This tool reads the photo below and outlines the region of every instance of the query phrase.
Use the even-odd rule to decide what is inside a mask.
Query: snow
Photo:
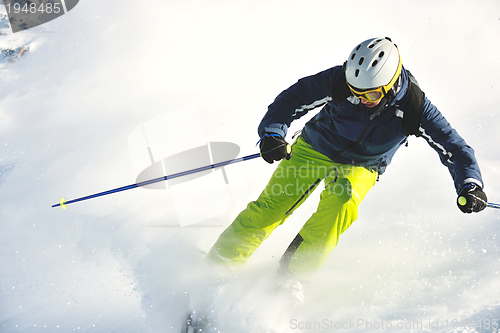
[[[6,17],[0,16],[0,147],[0,332],[178,332],[188,298],[195,304],[206,303],[217,315],[220,332],[259,331],[263,326],[282,332],[374,331],[391,330],[399,332],[490,332],[500,324],[500,211],[490,208],[477,215],[463,215],[455,205],[455,194],[449,174],[423,140],[411,138],[407,149],[403,147],[361,206],[359,218],[343,236],[312,284],[306,285],[306,303],[300,311],[289,309],[284,302],[267,291],[279,258],[317,204],[319,190],[259,248],[242,269],[221,281],[202,258],[240,210],[262,190],[275,167],[255,159],[225,169],[244,178],[249,191],[226,212],[196,225],[180,228],[175,207],[165,191],[136,189],[69,205],[66,210],[50,207],[62,198],[71,199],[136,182],[129,153],[129,135],[140,125],[165,113],[195,105],[206,142],[231,142],[240,146],[240,157],[256,153],[256,129],[269,104],[280,91],[302,77],[342,63],[356,42],[379,35],[391,37],[399,46],[405,66],[411,70],[430,99],[476,151],[490,202],[500,202],[497,102],[499,8],[499,1],[456,1],[452,4],[434,1],[375,3],[363,0],[350,5],[327,1],[228,1],[85,1],[63,17],[27,31],[13,34],[5,27]],[[172,146],[186,141],[190,134],[190,118],[164,133]],[[304,124],[305,118],[292,126],[287,139]],[[211,188],[199,186],[195,189],[206,194]],[[202,204],[193,199],[193,211]]]

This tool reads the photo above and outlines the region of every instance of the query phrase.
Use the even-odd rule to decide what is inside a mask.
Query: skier
[[[301,282],[309,282],[338,242],[340,236],[357,218],[360,203],[390,162],[395,152],[405,143],[410,134],[422,137],[436,150],[442,163],[450,170],[459,199],[456,204],[463,213],[479,212],[485,208],[487,201],[479,168],[473,150],[451,126],[436,107],[425,97],[411,73],[403,67],[397,46],[388,38],[373,38],[356,45],[344,64],[301,79],[277,96],[258,127],[261,156],[267,162],[281,161],[268,184],[257,200],[250,203],[220,236],[209,252],[208,259],[231,269],[244,263],[266,238],[296,210],[324,179],[324,187],[317,210],[306,222],[281,258],[279,272],[281,287],[288,288],[294,299],[295,305],[300,305],[304,299]],[[284,138],[292,121],[319,107],[323,108],[304,127],[291,147]]]

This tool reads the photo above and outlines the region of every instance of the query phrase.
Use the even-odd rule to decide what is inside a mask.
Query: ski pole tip
[[[66,209],[67,207],[67,206],[66,202],[64,198],[61,198],[60,202],[59,203],[62,209]]]

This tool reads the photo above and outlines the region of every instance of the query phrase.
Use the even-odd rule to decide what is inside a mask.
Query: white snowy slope
[[[305,286],[306,303],[300,311],[291,309],[285,301],[272,295],[269,285],[281,255],[316,206],[319,190],[257,250],[242,270],[222,279],[202,260],[212,244],[247,202],[258,196],[275,167],[257,159],[226,167],[228,177],[236,175],[248,187],[235,195],[227,211],[200,223],[181,228],[172,190],[135,189],[70,205],[66,210],[50,207],[62,198],[70,199],[134,183],[137,175],[129,153],[131,132],[138,128],[158,136],[148,145],[181,153],[193,137],[210,142],[231,142],[241,147],[239,157],[256,153],[256,129],[268,106],[279,92],[303,77],[342,63],[355,44],[373,36],[389,36],[398,44],[405,66],[411,70],[430,99],[476,151],[490,201],[500,203],[500,143],[498,103],[500,4],[497,0],[441,2],[437,1],[401,2],[277,1],[106,1],[86,0],[62,17],[38,27],[13,35],[6,26],[5,7],[0,7],[0,332],[179,332],[186,307],[207,308],[212,332],[367,332],[391,329],[398,332],[499,332],[500,320],[500,210],[488,208],[480,214],[464,215],[456,208],[452,180],[435,153],[422,139],[410,138],[408,149],[403,147],[360,208],[359,218],[345,234],[313,282]],[[184,196],[191,201],[192,213],[203,214],[206,209],[195,194],[203,194],[221,205],[227,193],[205,184],[208,176],[189,183],[197,185]],[[160,126],[165,114],[187,107],[196,109],[198,119],[188,117]],[[303,125],[303,121],[294,123],[288,138]]]

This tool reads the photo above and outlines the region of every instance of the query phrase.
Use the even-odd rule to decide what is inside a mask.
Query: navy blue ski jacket
[[[341,66],[336,66],[314,75],[303,78],[277,96],[273,103],[268,107],[268,111],[259,125],[258,131],[260,138],[266,133],[275,133],[285,137],[292,121],[301,117],[313,109],[323,107],[305,126],[302,132],[303,139],[316,150],[338,163],[356,165],[375,170],[382,174],[396,152],[407,140],[401,124],[405,108],[405,96],[408,89],[411,72],[403,68],[401,75],[401,82],[395,98],[381,110],[375,113],[352,95],[343,100],[335,100],[334,88],[339,80],[346,80]],[[441,113],[426,97],[420,127],[420,134],[439,155],[441,162],[449,169],[457,191],[465,184],[473,182],[483,187],[481,173],[473,150],[447,121]],[[366,130],[361,139],[360,135]],[[365,128],[371,120],[369,127]]]

